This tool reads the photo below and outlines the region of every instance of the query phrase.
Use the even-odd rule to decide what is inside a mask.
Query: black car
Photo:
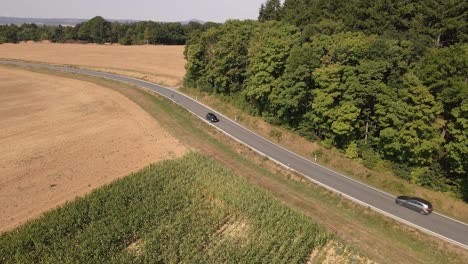
[[[423,199],[416,197],[402,196],[398,196],[395,201],[396,204],[401,205],[418,212],[422,214],[427,215],[432,212],[433,209],[431,203]]]
[[[216,116],[215,114],[211,113],[207,113],[206,118],[208,120],[211,122],[218,122],[219,120]]]

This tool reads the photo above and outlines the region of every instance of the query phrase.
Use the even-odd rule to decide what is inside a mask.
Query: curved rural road
[[[232,138],[248,146],[257,152],[269,158],[290,170],[298,172],[310,180],[333,191],[340,193],[345,197],[399,221],[464,248],[468,250],[468,225],[440,214],[434,213],[424,216],[395,204],[395,197],[391,195],[359,182],[312,162],[292,152],[269,141],[210,108],[174,90],[145,81],[113,74],[82,69],[48,65],[42,64],[0,60],[0,64],[11,64],[20,66],[37,67],[67,72],[84,74],[129,83],[157,93],[173,101],[199,117],[203,119],[207,112],[213,112],[218,115],[220,122],[211,124]]]

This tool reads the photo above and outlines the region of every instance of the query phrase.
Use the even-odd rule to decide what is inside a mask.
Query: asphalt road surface
[[[215,113],[221,121],[211,124],[230,137],[248,146],[257,152],[269,158],[287,168],[301,174],[310,180],[318,184],[341,194],[345,197],[406,224],[462,247],[468,250],[468,225],[435,212],[426,216],[395,204],[395,197],[321,166],[269,141],[240,125],[234,121],[206,106],[172,89],[141,80],[117,75],[89,70],[31,63],[4,61],[0,60],[0,64],[12,64],[21,66],[38,67],[67,72],[77,73],[106,78],[135,85],[159,94],[171,100],[200,118],[205,119],[206,113],[211,112]]]

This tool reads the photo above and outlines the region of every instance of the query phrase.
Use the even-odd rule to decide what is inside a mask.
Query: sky
[[[0,0],[0,16],[30,18],[74,18],[89,19],[98,15],[108,19],[122,19],[149,20],[161,22],[169,22],[184,21],[192,19],[198,19],[204,21],[223,22],[229,19],[257,19],[260,5],[267,0]]]

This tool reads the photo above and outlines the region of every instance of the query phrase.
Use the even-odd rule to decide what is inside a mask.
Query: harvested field
[[[119,93],[92,83],[4,67],[0,67],[0,153],[0,231],[8,230],[56,206],[89,192],[95,188],[140,169],[153,162],[180,156],[186,152],[186,148],[161,127],[150,115]]]
[[[183,53],[184,46],[157,46],[153,45],[135,46],[108,45],[86,44],[65,44],[43,43],[22,43],[18,44],[4,44],[0,45],[0,58],[44,62],[52,64],[65,64],[121,74],[133,77],[144,79],[171,87],[176,87],[180,85],[185,72],[185,61]]]

